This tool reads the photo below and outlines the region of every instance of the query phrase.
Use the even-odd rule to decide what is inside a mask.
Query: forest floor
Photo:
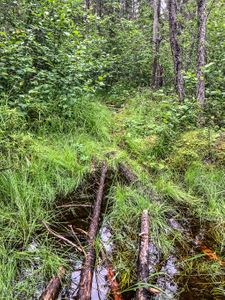
[[[150,274],[147,288],[154,293],[153,299],[225,299],[225,203],[224,168],[225,138],[221,131],[210,128],[196,128],[189,119],[188,112],[191,108],[184,105],[180,108],[167,99],[162,101],[162,97],[146,89],[133,94],[104,99],[87,99],[78,103],[76,109],[79,126],[72,125],[65,131],[60,119],[57,126],[42,124],[38,131],[24,130],[19,116],[12,109],[10,120],[2,115],[2,122],[15,130],[2,139],[2,154],[0,178],[0,249],[1,261],[0,284],[0,299],[38,299],[48,281],[62,265],[66,267],[66,274],[60,299],[74,299],[78,288],[82,255],[76,248],[63,241],[59,236],[63,237],[85,250],[86,244],[85,233],[88,229],[93,205],[99,181],[101,161],[106,161],[108,170],[104,193],[104,201],[101,213],[101,226],[95,243],[97,258],[91,298],[101,300],[110,298],[109,288],[105,279],[107,271],[104,260],[100,254],[102,248],[106,249],[114,270],[124,299],[133,299],[134,293],[140,283],[137,282],[137,261],[141,214],[144,209],[148,210],[150,218],[149,270]],[[126,182],[118,169],[122,162],[134,173],[139,184]]]

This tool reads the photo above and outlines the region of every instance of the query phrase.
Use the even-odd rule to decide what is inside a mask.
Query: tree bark
[[[91,0],[86,0],[86,9],[90,9],[91,5]]]
[[[83,263],[83,267],[81,273],[79,288],[78,295],[78,299],[81,300],[87,300],[91,299],[91,293],[93,274],[95,262],[96,255],[95,254],[95,246],[94,244],[99,225],[99,220],[101,211],[101,207],[106,176],[107,171],[107,167],[105,163],[103,163],[102,166],[101,176],[100,181],[99,188],[97,193],[95,205],[93,210],[92,221],[91,221],[88,233],[88,244],[86,253],[87,253]]]
[[[154,0],[153,5],[154,14],[153,27],[153,40],[152,38],[153,46],[153,61],[152,80],[152,85],[155,89],[159,88],[160,84],[160,73],[159,56],[160,41],[159,32],[159,20],[160,16],[161,0]]]
[[[137,19],[139,15],[139,3],[140,5],[139,0],[132,0],[132,15],[134,19]]]
[[[206,33],[206,25],[207,21],[206,6],[206,1],[208,0],[197,0],[198,10],[198,41],[197,62],[197,100],[200,106],[203,107],[205,103],[205,80],[204,71],[203,69],[205,65],[205,53]]]
[[[138,262],[137,275],[138,283],[147,283],[147,281],[149,274],[149,264],[148,260],[149,252],[148,250],[149,246],[149,222],[148,211],[144,210],[141,217],[141,230],[140,234],[139,251]],[[147,289],[143,287],[141,287],[137,289],[136,294],[136,300],[145,300],[149,299],[149,297]]]
[[[100,17],[102,16],[102,4],[103,6],[102,0],[95,0],[94,9],[96,14]]]
[[[175,88],[178,95],[179,100],[181,103],[184,99],[184,81],[182,71],[182,66],[181,51],[179,45],[177,35],[178,37],[178,33],[177,14],[177,9],[175,0],[168,0],[169,19],[170,33],[170,41],[173,58],[174,65],[175,81]]]
[[[40,300],[53,300],[57,299],[59,293],[61,288],[61,281],[65,274],[65,268],[63,267],[61,267],[58,272],[57,276],[53,277],[47,286],[45,290],[42,294],[40,298]]]

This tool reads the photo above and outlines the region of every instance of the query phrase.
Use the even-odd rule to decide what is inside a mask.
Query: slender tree
[[[197,62],[197,100],[199,104],[203,107],[205,102],[205,80],[204,71],[203,69],[205,65],[205,53],[206,33],[206,25],[207,21],[206,6],[206,1],[208,0],[197,0],[198,12],[198,41]]]
[[[85,1],[86,5],[86,8],[89,9],[90,9],[91,5],[91,0],[87,0]]]
[[[168,0],[169,19],[170,31],[170,41],[173,58],[174,65],[175,81],[175,86],[179,99],[181,103],[184,99],[184,81],[182,71],[182,65],[181,52],[178,41],[178,35],[177,14],[177,8],[175,0]]]
[[[132,0],[132,15],[134,19],[138,18],[139,12],[139,3],[140,5],[139,0]]]
[[[159,51],[160,45],[159,26],[160,11],[161,5],[161,0],[154,0],[153,3],[154,16],[153,25],[153,41],[152,39],[153,45],[153,56],[152,83],[153,88],[158,88],[160,84],[159,80],[161,67],[160,68],[159,61]]]

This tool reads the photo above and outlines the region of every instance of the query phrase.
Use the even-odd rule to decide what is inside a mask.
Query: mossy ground
[[[51,277],[61,264],[70,265],[68,248],[58,247],[46,231],[42,221],[51,223],[56,218],[55,200],[59,194],[64,196],[76,189],[93,167],[93,159],[100,161],[106,159],[111,169],[115,170],[115,177],[108,198],[110,209],[102,221],[110,226],[115,250],[113,254],[113,264],[116,269],[122,290],[136,283],[136,263],[140,214],[143,209],[148,209],[150,216],[150,238],[161,254],[163,264],[171,253],[182,251],[176,254],[181,263],[185,260],[183,269],[186,276],[191,273],[190,257],[184,259],[185,250],[188,246],[185,235],[179,230],[171,227],[168,223],[168,215],[184,224],[190,217],[207,230],[205,236],[221,258],[225,261],[224,248],[225,244],[224,193],[224,137],[221,132],[212,128],[196,128],[195,104],[179,106],[170,99],[160,94],[155,94],[148,90],[143,90],[117,102],[119,106],[107,108],[102,99],[84,99],[74,106],[73,123],[62,119],[35,120],[31,126],[18,111],[4,107],[1,116],[1,133],[0,212],[0,249],[1,261],[0,284],[0,299],[32,299],[37,296],[40,284]],[[160,201],[150,199],[140,189],[122,184],[116,174],[118,162],[126,162],[138,176],[144,185],[153,187],[160,196]],[[215,284],[209,288],[223,294],[223,271],[216,261],[207,261],[204,257],[200,256],[193,261],[198,262],[194,267],[198,275],[203,274],[202,268],[207,264],[207,274],[212,282],[216,267],[220,275]],[[149,284],[155,284],[155,279],[150,279]]]

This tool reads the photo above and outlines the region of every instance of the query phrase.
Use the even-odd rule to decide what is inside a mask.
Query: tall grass
[[[5,110],[5,114],[0,125],[3,133],[3,141],[0,147],[3,168],[0,173],[0,270],[0,299],[30,299],[43,288],[46,278],[51,276],[57,269],[66,255],[55,248],[41,221],[50,221],[54,216],[54,203],[57,195],[65,195],[77,187],[87,173],[91,171],[93,157],[101,160],[112,145],[109,140],[110,120],[108,110],[99,103],[85,100],[78,103],[74,109],[70,121],[63,116],[56,120],[54,114],[50,120],[35,120],[30,128],[36,129],[24,132],[21,123],[17,126],[17,122],[24,122],[14,110]],[[15,122],[13,130],[8,129],[5,123],[9,124],[9,120]],[[7,117],[7,114],[15,116],[14,121]],[[41,126],[37,131],[37,124]],[[55,122],[54,126],[50,126]]]
[[[171,208],[163,203],[159,203],[141,194],[133,188],[123,187],[118,184],[111,192],[111,200],[113,205],[110,214],[106,217],[105,222],[110,226],[114,245],[114,253],[113,262],[119,275],[122,288],[124,288],[134,283],[136,279],[136,263],[138,251],[138,238],[140,231],[140,218],[143,211],[145,209],[149,210],[150,220],[150,233],[149,233],[151,240],[162,253],[166,257],[173,248],[175,233],[167,223],[166,216],[169,210],[171,213]]]

